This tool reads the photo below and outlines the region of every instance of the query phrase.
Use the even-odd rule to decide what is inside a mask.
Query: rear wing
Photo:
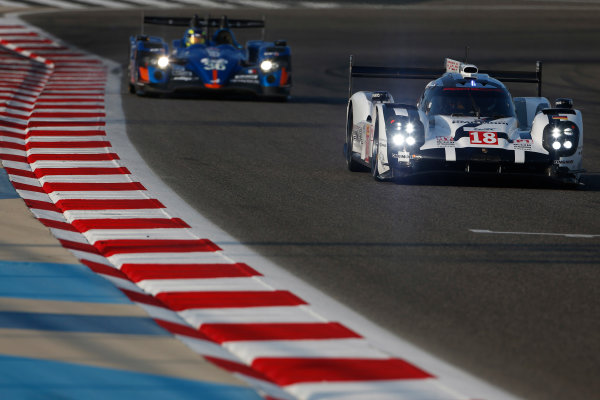
[[[151,16],[147,16],[143,18],[143,23],[146,24],[165,25],[172,26],[188,26],[192,28],[263,28],[265,27],[265,20],[237,19],[229,19],[225,16],[218,18],[201,18],[195,15],[191,18],[185,17],[173,17]]]
[[[352,79],[356,77],[365,78],[381,78],[404,79],[416,79],[433,80],[438,78],[448,71],[446,68],[415,68],[411,67],[405,68],[384,67],[372,66],[362,66],[354,65],[354,56],[351,55],[349,66],[349,98],[352,94]],[[541,97],[542,75],[542,61],[536,61],[536,71],[501,71],[481,70],[478,72],[487,74],[503,82],[537,83],[537,89],[538,97]]]

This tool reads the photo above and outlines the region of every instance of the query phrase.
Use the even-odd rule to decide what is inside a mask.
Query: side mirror
[[[572,99],[566,98],[557,98],[555,101],[555,108],[564,109],[572,109],[573,107],[573,103]]]

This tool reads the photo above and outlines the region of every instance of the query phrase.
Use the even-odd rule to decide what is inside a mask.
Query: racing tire
[[[383,178],[379,172],[378,163],[380,147],[379,144],[379,123],[377,118],[374,125],[374,133],[372,151],[370,162],[371,166],[371,173],[373,177],[376,181],[383,181]]]
[[[352,105],[350,105],[347,118],[346,139],[345,154],[347,166],[348,170],[355,172],[359,172],[364,171],[365,168],[355,160],[352,157],[354,153],[352,149],[353,149],[353,137],[352,132],[353,120],[353,116]]]

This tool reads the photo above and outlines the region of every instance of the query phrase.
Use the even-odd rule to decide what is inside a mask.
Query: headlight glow
[[[265,60],[261,62],[260,67],[264,72],[267,72],[274,68],[274,65],[272,61],[268,60]]]
[[[409,134],[414,132],[414,126],[413,124],[409,122],[406,126],[406,132],[409,133]]]
[[[558,128],[554,128],[552,131],[552,137],[555,138],[559,138],[561,135],[561,130]]]
[[[571,141],[565,141],[563,144],[566,149],[571,149],[573,145]]]
[[[564,129],[564,134],[568,136],[574,135],[573,134],[573,129],[571,128],[568,128]]]
[[[553,149],[557,150],[560,149],[561,145],[561,143],[556,141],[552,144]]]
[[[411,136],[411,137],[406,138],[406,143],[410,146],[414,145],[416,142],[415,138]]]
[[[158,67],[162,69],[166,68],[169,64],[169,58],[166,56],[162,56],[158,58],[157,63]]]
[[[393,136],[392,139],[394,145],[401,145],[403,144],[405,139],[403,135],[399,134],[397,134]]]

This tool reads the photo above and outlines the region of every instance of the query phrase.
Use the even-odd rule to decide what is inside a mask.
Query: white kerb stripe
[[[376,359],[380,360],[389,359],[389,355],[382,352],[369,345],[364,339],[354,339],[299,340],[250,341],[235,341],[223,343],[223,346],[238,356],[246,363],[250,364],[257,358],[282,358],[355,358]]]
[[[122,210],[69,210],[64,212],[65,217],[70,221],[92,219],[121,219],[144,218],[170,218],[172,217],[163,210],[165,209],[126,209]]]
[[[49,194],[53,201],[71,199],[94,200],[108,200],[112,199],[127,200],[131,200],[150,199],[146,191],[137,190],[125,191],[116,190],[111,192],[107,191],[55,191]]]
[[[69,251],[75,255],[78,259],[83,260],[88,260],[96,263],[113,267],[113,265],[104,257],[100,255],[93,253],[72,249],[68,249]]]
[[[196,263],[203,264],[210,264],[223,263],[224,258],[219,252],[185,252],[179,253],[176,252],[172,253],[120,253],[107,257],[112,264],[119,266],[130,263],[157,264],[179,264],[177,263],[188,264]]]
[[[166,308],[151,305],[139,302],[134,302],[142,308],[148,313],[150,317],[163,320],[169,322],[180,324],[186,324],[186,322],[178,315],[172,311]]]
[[[104,278],[112,282],[117,288],[132,291],[132,292],[143,293],[134,283],[126,279],[120,278],[110,275],[103,275]]]
[[[305,306],[270,306],[268,307],[224,308],[191,309],[178,312],[182,317],[195,328],[199,328],[203,323],[253,323],[320,322],[325,322],[322,317],[315,314]]]
[[[354,382],[350,381],[338,382],[306,383],[295,384],[286,386],[285,389],[300,399],[306,399],[321,398],[329,400],[399,400],[403,399],[418,400],[468,400],[472,398],[451,391],[444,387],[434,378],[426,379],[409,379]]]
[[[282,388],[272,383],[239,373],[232,373],[232,375],[246,382],[251,386],[257,388],[270,396],[275,399],[288,400],[298,400],[297,398],[284,391]]]
[[[50,230],[55,237],[61,240],[66,240],[78,243],[89,244],[87,240],[81,234],[77,232],[69,231],[57,228],[50,228]]]
[[[188,291],[201,292],[220,292],[243,291],[270,291],[274,289],[259,279],[249,277],[238,278],[221,278],[199,279],[150,279],[137,282],[138,285],[146,291],[154,295],[161,293],[186,292]]]
[[[241,363],[241,361],[235,356],[218,344],[209,341],[182,335],[176,334],[174,335],[188,346],[195,352],[204,356],[214,357],[234,362]]]

